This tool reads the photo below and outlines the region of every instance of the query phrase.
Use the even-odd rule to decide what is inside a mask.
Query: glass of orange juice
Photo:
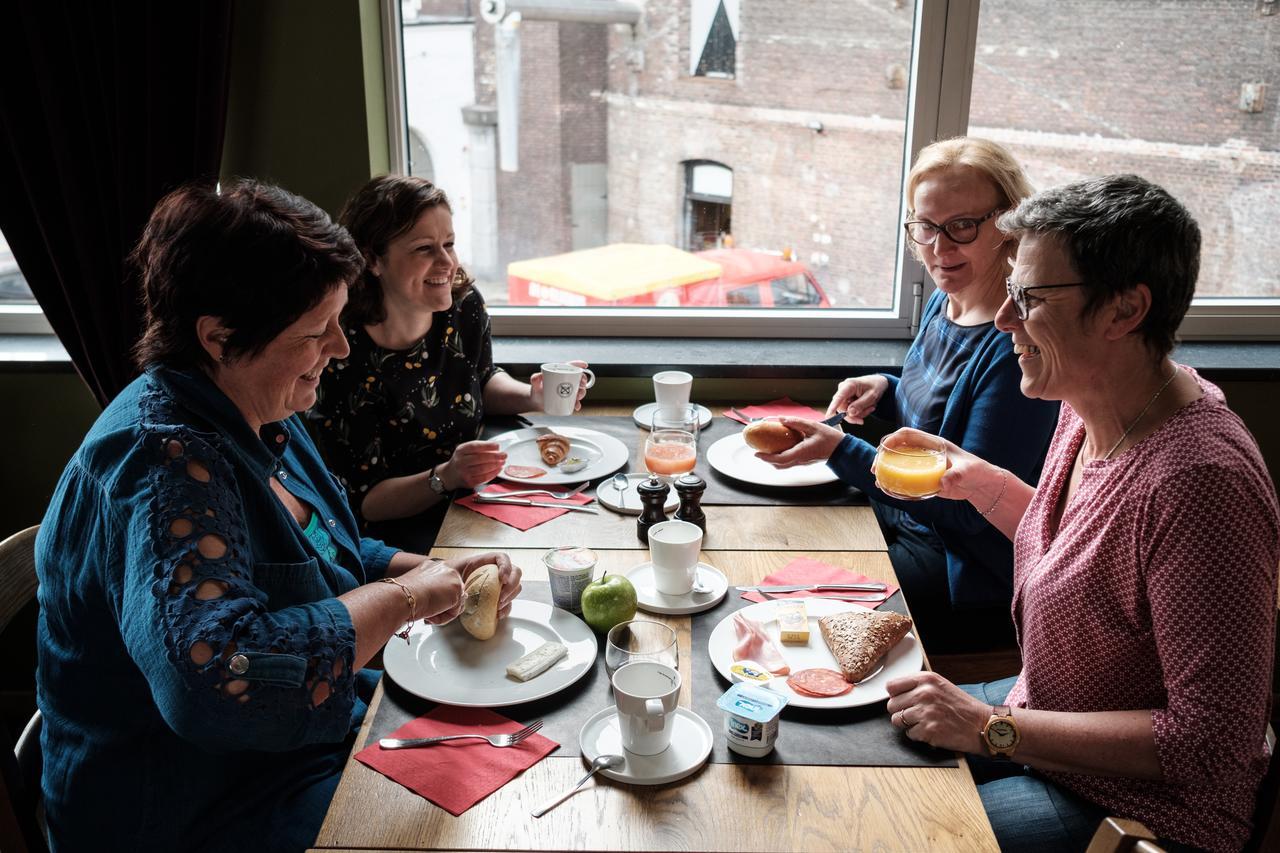
[[[693,470],[696,462],[696,435],[685,430],[661,429],[651,431],[645,440],[644,456],[646,467],[650,474],[668,479]]]
[[[931,437],[887,446],[883,439],[878,446],[875,467],[876,484],[884,492],[893,497],[906,500],[917,500],[930,498],[936,495],[940,489],[940,481],[947,468],[946,448],[941,441]]]

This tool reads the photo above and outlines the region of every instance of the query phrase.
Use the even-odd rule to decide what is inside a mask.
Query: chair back
[[[40,782],[42,759],[39,738],[41,719],[38,710],[22,733],[12,754],[0,752],[0,842],[0,849],[6,853],[48,853],[40,818]],[[6,628],[16,614],[35,598],[37,589],[34,553],[35,540],[38,527],[31,527],[8,537],[0,543],[0,633]]]

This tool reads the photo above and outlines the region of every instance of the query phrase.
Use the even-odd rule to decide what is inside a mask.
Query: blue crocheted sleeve
[[[316,573],[310,563],[255,565],[244,524],[244,510],[231,466],[204,435],[181,427],[162,427],[147,431],[137,451],[144,456],[144,475],[137,485],[141,498],[126,518],[124,579],[121,624],[123,638],[149,684],[157,706],[170,727],[182,737],[211,750],[291,750],[308,743],[340,741],[348,732],[355,700],[353,664],[356,634],[346,607],[326,591],[314,587]],[[288,601],[290,606],[269,610],[269,595],[254,578],[268,568],[273,572],[271,599]]]

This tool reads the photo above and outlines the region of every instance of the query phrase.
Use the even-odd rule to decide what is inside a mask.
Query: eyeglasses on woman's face
[[[954,218],[940,225],[924,219],[909,220],[903,224],[908,236],[912,241],[920,245],[934,245],[939,234],[944,232],[955,243],[963,245],[971,243],[977,238],[981,225],[1004,209],[997,207],[981,217],[960,217]]]
[[[1058,284],[1047,284],[1043,285],[1015,283],[1011,278],[1006,278],[1006,289],[1008,296],[1015,308],[1019,320],[1026,320],[1030,309],[1028,292],[1033,290],[1062,288],[1084,286],[1086,282],[1078,282]]]

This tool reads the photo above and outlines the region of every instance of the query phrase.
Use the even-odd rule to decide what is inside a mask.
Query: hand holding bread
[[[801,441],[801,434],[786,426],[776,419],[765,419],[751,422],[742,431],[743,438],[747,445],[762,453],[776,454],[790,449]]]
[[[428,561],[402,576],[401,580],[412,587],[417,603],[416,617],[438,625],[448,623],[463,613],[466,602],[466,584],[476,572],[488,568],[495,572],[498,585],[495,620],[499,620],[509,613],[512,601],[521,589],[521,570],[513,565],[507,555],[497,552],[486,552],[446,561]]]
[[[771,422],[776,423],[800,438],[788,449],[772,452],[758,451],[756,457],[780,469],[818,462],[825,462],[831,455],[844,436],[842,430],[818,422],[797,418],[783,417]],[[749,426],[755,426],[772,421],[760,421]]]

